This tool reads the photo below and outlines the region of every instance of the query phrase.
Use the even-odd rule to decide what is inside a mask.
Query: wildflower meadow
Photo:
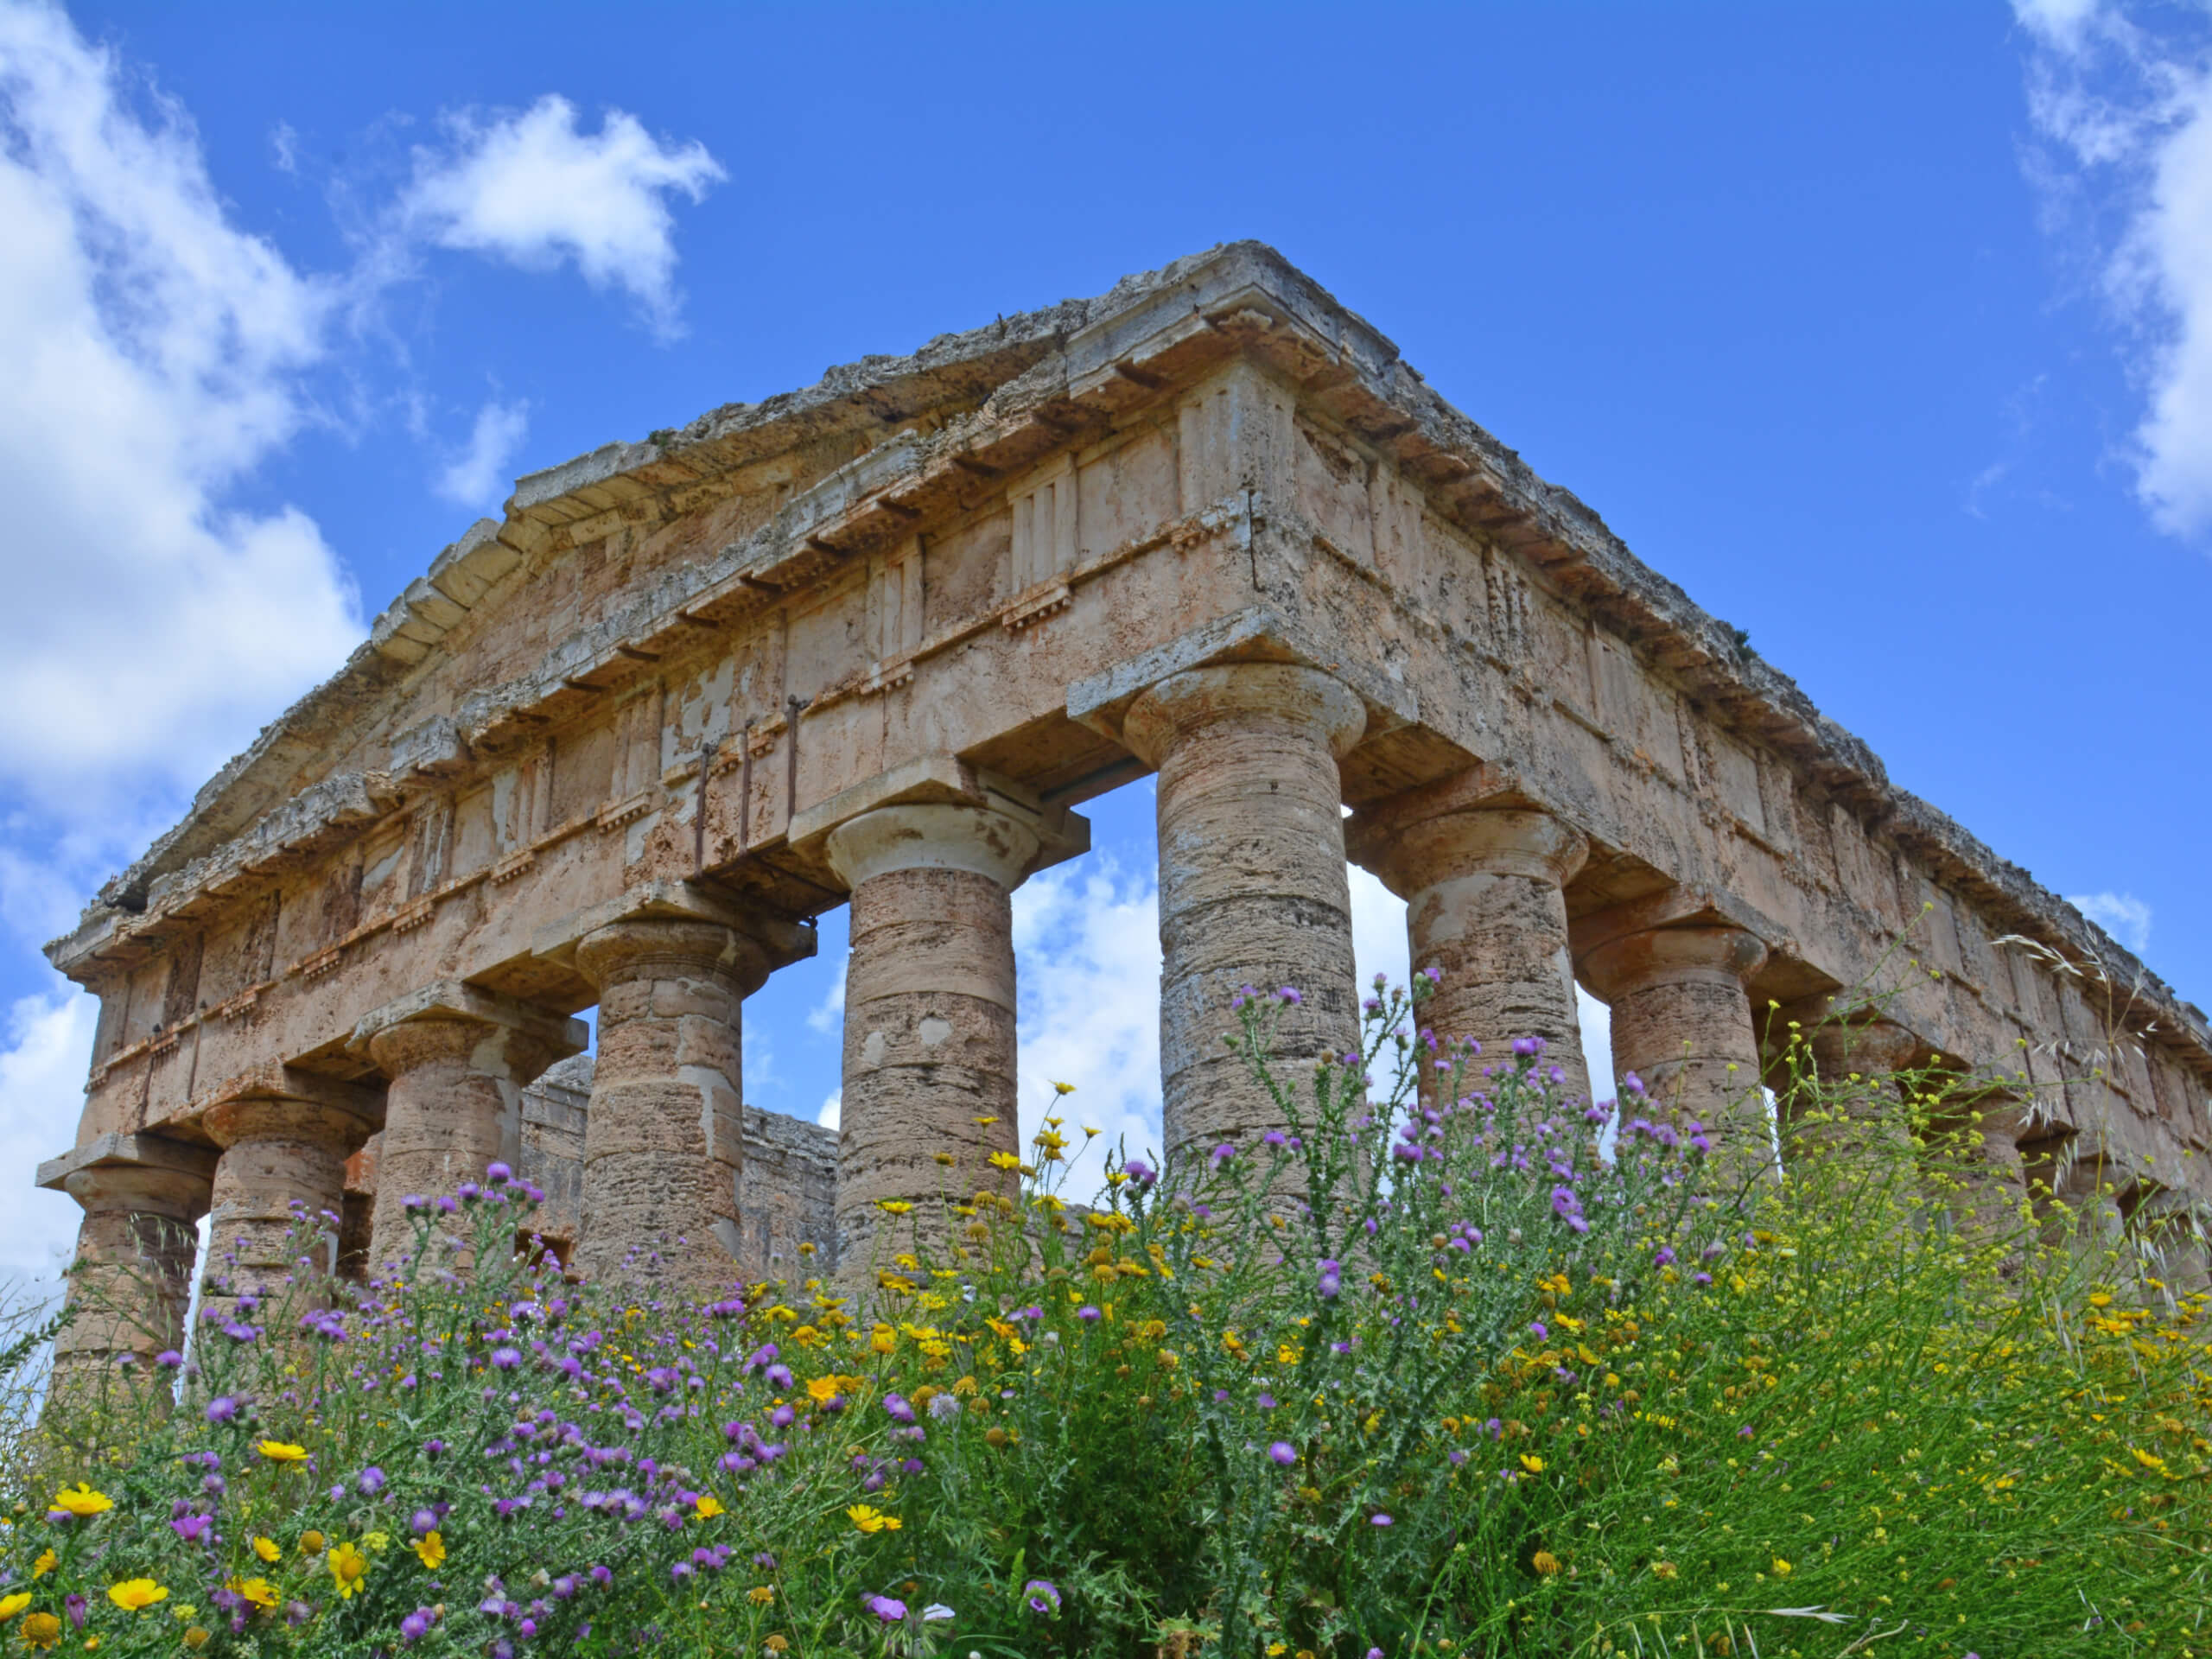
[[[131,1655],[938,1655],[1403,1659],[1431,1655],[2066,1656],[2212,1654],[2212,1360],[2205,1304],[2122,1241],[2088,1247],[2045,1207],[1969,1227],[1946,1198],[1973,1175],[1926,1080],[1795,1077],[1783,1179],[1713,1155],[1700,1124],[1669,1122],[1634,1089],[1615,1106],[1567,1098],[1535,1039],[1488,1057],[1422,1031],[1423,982],[1368,1001],[1361,1048],[1287,1077],[1268,1053],[1282,992],[1240,995],[1235,1041],[1276,1097],[1279,1130],[1166,1160],[1092,1135],[1064,1084],[1011,1198],[949,1168],[939,1215],[905,1211],[859,1294],[825,1279],[738,1285],[697,1305],[619,1283],[575,1283],[526,1238],[536,1194],[503,1166],[418,1212],[419,1251],[394,1283],[350,1284],[315,1272],[325,1217],[299,1217],[302,1266],[281,1295],[226,1304],[158,1367],[46,1413],[18,1400],[0,1565],[0,1646]],[[29,1346],[0,1357],[22,1387]]]

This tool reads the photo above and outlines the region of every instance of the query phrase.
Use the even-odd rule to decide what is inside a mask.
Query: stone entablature
[[[524,479],[502,523],[480,522],[386,611],[344,671],[271,726],[48,954],[104,1003],[79,1143],[117,1134],[207,1144],[212,1112],[270,1094],[270,1067],[383,1096],[387,1075],[356,1027],[439,982],[558,1017],[595,1003],[611,956],[677,935],[723,967],[653,969],[670,1007],[712,980],[710,1025],[777,964],[811,951],[810,918],[875,881],[877,933],[900,952],[942,950],[976,990],[957,1020],[977,1090],[1010,1089],[990,959],[1005,891],[1040,863],[1083,851],[1082,800],[1162,767],[1163,893],[1185,891],[1167,865],[1249,813],[1299,871],[1252,884],[1198,869],[1192,914],[1230,903],[1245,942],[1185,938],[1165,908],[1169,1087],[1198,1035],[1207,977],[1233,959],[1316,973],[1313,1041],[1330,1035],[1344,831],[1306,822],[1340,799],[1355,853],[1427,906],[1420,950],[1484,963],[1529,989],[1471,1000],[1467,1018],[1557,1017],[1544,963],[1606,977],[1658,1025],[1805,1001],[1879,976],[1917,1057],[2032,1083],[2034,1135],[2074,1137],[2136,1202],[2201,1185],[2212,1042],[2205,1020],[2080,916],[1885,777],[1878,759],[1560,492],[1431,391],[1389,341],[1265,248],[1223,247],[1078,301],[832,372],[818,385]],[[935,825],[1013,823],[1023,858],[973,876],[892,875],[848,827],[884,812]],[[1299,779],[1299,803],[1236,805],[1210,780],[1275,766]],[[971,932],[916,943],[924,887],[943,887]],[[1284,726],[1265,670],[1300,679],[1312,718]],[[690,1061],[681,1088],[734,1100],[734,1055],[711,1084]],[[625,1084],[641,1102],[679,1084],[646,1071]],[[1532,930],[1487,956],[1478,925]],[[1739,1065],[1761,1053],[1756,1033],[1728,1037]],[[2007,935],[2105,977],[2067,972]]]

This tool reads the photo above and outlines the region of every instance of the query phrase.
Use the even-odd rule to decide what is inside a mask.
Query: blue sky
[[[2203,639],[2212,598],[2212,38],[2202,10],[2073,0],[1998,3],[987,7],[28,5],[0,2],[0,481],[10,500],[0,686],[0,1150],[16,1179],[72,1139],[91,1018],[35,952],[260,724],[339,663],[378,608],[526,469],[816,379],[825,366],[1071,296],[1224,238],[1265,238],[1379,325],[1444,393],[1564,486],[1885,756],[1893,776],[2101,918],[2188,996],[2212,995]],[[1095,804],[1099,853],[1024,890],[1025,1075],[1073,1075],[1095,1116],[1141,1128],[1152,1096],[1150,804],[1141,786]],[[811,1116],[836,1090],[836,918],[819,963],[779,978],[749,1012],[748,1095]],[[36,1270],[74,1230],[74,1206],[44,1196],[0,1222],[0,1266]],[[1389,966],[1390,906],[1362,890],[1363,952]]]

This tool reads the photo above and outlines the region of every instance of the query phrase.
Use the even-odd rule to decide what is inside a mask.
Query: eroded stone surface
[[[1338,760],[1365,728],[1361,702],[1337,680],[1310,668],[1255,663],[1178,673],[1147,690],[1129,711],[1123,731],[1133,749],[1158,769],[1163,1133],[1170,1150],[1251,1142],[1280,1116],[1262,1087],[1220,1039],[1236,1024],[1228,1002],[1242,986],[1274,996],[1287,987],[1302,1000],[1282,1011],[1275,1033],[1276,1059],[1294,1077],[1323,1054],[1342,1054],[1357,1045],[1357,1017]]]
[[[1578,965],[1599,996],[1610,1005],[1616,1079],[1637,1075],[1655,1111],[1680,1126],[1700,1123],[1713,1144],[1715,1155],[1746,1172],[1772,1166],[1767,1111],[1760,1090],[1760,1049],[1744,981],[1764,961],[1765,947],[1758,938],[1738,928],[1691,925],[1628,932],[1585,953]]]
[[[1540,1062],[1561,1074],[1555,1086],[1567,1098],[1588,1103],[1592,1090],[1581,1046],[1564,886],[1586,862],[1588,842],[1580,833],[1548,813],[1506,804],[1467,802],[1448,784],[1362,817],[1357,852],[1407,904],[1411,968],[1440,976],[1421,1016],[1447,1060],[1470,1039],[1480,1052],[1465,1059],[1466,1078],[1478,1078],[1485,1067],[1513,1065],[1512,1040],[1534,1036],[1547,1045]],[[1435,1073],[1426,1071],[1423,1089],[1432,1091]]]
[[[737,1205],[743,1163],[740,1010],[742,998],[766,980],[766,959],[759,944],[732,930],[703,921],[655,918],[613,924],[588,936],[577,949],[579,965],[600,988],[597,1062],[585,1135],[577,1268],[592,1277],[623,1276],[712,1292],[734,1283],[742,1248]]]
[[[941,804],[893,807],[866,813],[831,832],[830,856],[841,878],[851,884],[851,950],[846,988],[837,1207],[838,1263],[848,1283],[866,1290],[903,1249],[947,1260],[944,1205],[1015,1190],[1015,1173],[988,1160],[1019,1157],[1015,969],[1009,896],[1039,852],[1039,840],[1024,823],[982,808]]]
[[[1296,984],[1306,1000],[1284,1028],[1294,1058],[1350,1039],[1352,996],[1339,806],[1376,823],[1459,779],[1564,827],[1587,851],[1560,880],[1571,949],[1593,989],[1618,983],[1615,1046],[1647,1077],[1712,1110],[1771,1060],[1748,1011],[1866,988],[1927,1055],[2023,1103],[2026,1180],[2080,1195],[2095,1225],[2132,1232],[2207,1192],[2212,1036],[2204,1017],[2056,897],[1887,778],[1878,758],[1560,491],[1440,397],[1379,333],[1268,249],[1238,243],[1126,281],[1113,290],[831,372],[818,386],[602,449],[524,481],[501,519],[474,524],[383,613],[360,652],[202,789],[185,822],[107,887],[51,957],[102,1003],[78,1144],[141,1135],[207,1143],[226,1104],[302,1076],[365,1091],[371,1128],[385,1109],[374,1058],[349,1046],[364,1016],[449,981],[565,1017],[601,997],[582,937],[645,913],[755,931],[766,969],[811,948],[805,922],[847,893],[823,830],[879,806],[1001,803],[1065,857],[1051,821],[1150,766],[1160,772],[1166,1057],[1172,1136],[1249,1132],[1264,1114],[1215,1048],[1233,986]],[[584,1255],[627,1250],[589,1235],[658,1224],[651,1172],[714,1167],[671,1204],[687,1227],[750,1237],[735,1155],[734,997],[713,969],[683,1062],[683,1015],[631,1013],[610,1119],[651,1128],[590,1148],[606,1201],[580,1192]],[[1415,949],[1464,955],[1462,1024],[1542,1026],[1562,1066],[1568,1031],[1547,968],[1560,918],[1535,877],[1431,872],[1413,844],[1371,851],[1423,905]],[[1662,971],[1622,939],[1720,929],[1738,980]],[[961,1015],[923,1014],[899,1041],[969,1044]]]
[[[329,1100],[270,1095],[225,1102],[208,1110],[202,1127],[222,1149],[212,1181],[207,1287],[202,1294],[201,1316],[219,1328],[232,1318],[242,1299],[267,1300],[294,1281],[305,1285],[335,1271],[336,1234],[343,1220],[346,1160],[374,1128],[369,1118]]]

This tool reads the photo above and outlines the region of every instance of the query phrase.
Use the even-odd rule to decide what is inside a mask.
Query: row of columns
[[[1171,1149],[1248,1141],[1273,1124],[1273,1105],[1221,1042],[1226,993],[1237,985],[1298,988],[1276,1033],[1285,1070],[1356,1046],[1358,1028],[1339,761],[1366,731],[1365,704],[1338,678],[1307,666],[1240,663],[1174,673],[1135,696],[1119,723],[1122,741],[1157,771],[1164,1135]],[[1406,901],[1413,968],[1442,976],[1424,1018],[1441,1039],[1475,1038],[1495,1062],[1517,1036],[1541,1036],[1568,1096],[1589,1095],[1573,992],[1577,974],[1611,1005],[1616,1071],[1637,1073],[1662,1112],[1703,1121],[1722,1147],[1766,1147],[1759,1034],[1745,988],[1766,951],[1751,931],[1719,922],[1638,921],[1633,909],[1570,926],[1564,893],[1589,850],[1573,827],[1471,773],[1361,813],[1350,850]],[[829,827],[824,854],[851,895],[837,1213],[840,1262],[862,1284],[945,1195],[1011,1191],[1018,1156],[1015,998],[1010,895],[1040,855],[1036,826],[988,802],[934,800],[870,807]],[[613,913],[567,943],[575,968],[599,989],[599,1050],[584,1153],[581,1270],[706,1289],[732,1277],[741,1154],[741,1004],[767,977],[775,956],[741,917],[697,913]],[[95,1274],[142,1256],[155,1262],[158,1301],[181,1313],[188,1258],[147,1245],[148,1217],[185,1225],[212,1205],[216,1266],[230,1299],[265,1290],[296,1265],[295,1215],[340,1211],[345,1160],[375,1125],[367,1090],[289,1074],[206,1114],[219,1155],[209,1171],[87,1169],[68,1185],[87,1208],[80,1251]],[[463,985],[445,983],[381,1009],[361,1024],[354,1046],[387,1079],[371,1272],[391,1274],[416,1248],[404,1197],[446,1192],[518,1152],[521,1088],[586,1039],[581,1022]],[[84,1325],[71,1340],[85,1352],[150,1351],[145,1341]]]

